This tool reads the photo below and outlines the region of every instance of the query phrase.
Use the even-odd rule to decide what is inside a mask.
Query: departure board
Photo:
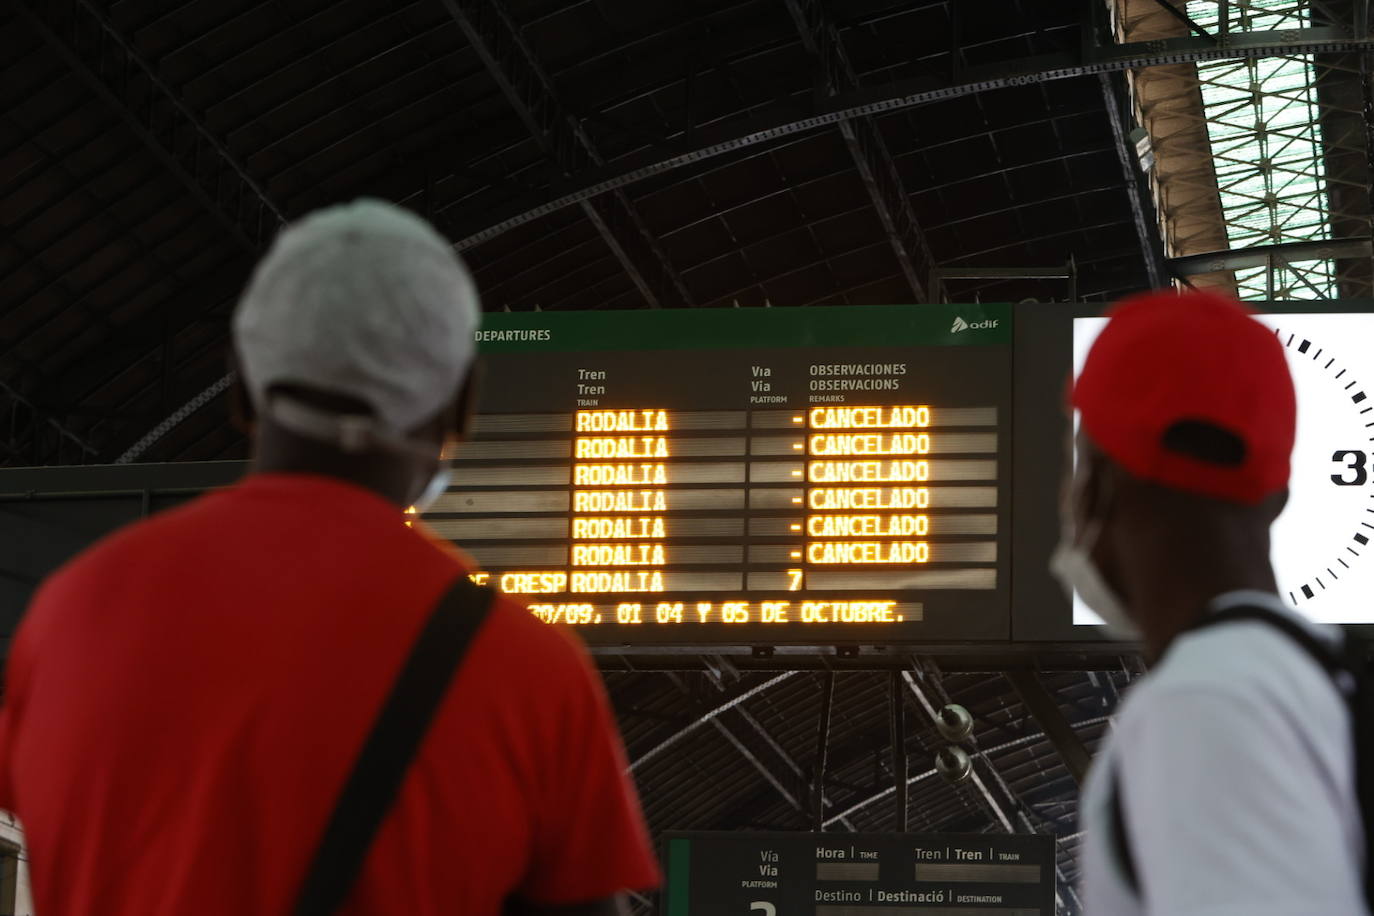
[[[685,832],[666,834],[664,862],[667,879],[661,907],[666,916],[735,915],[745,916],[1015,916],[1050,916],[1055,913],[1055,840],[1052,836],[980,834],[970,835]]]
[[[479,333],[485,376],[473,435],[454,456],[454,486],[422,519],[434,532],[463,546],[480,570],[477,579],[523,600],[544,621],[576,627],[594,644],[888,644],[937,639],[1005,639],[1009,634],[1005,536],[1010,369],[1010,311],[1002,306],[918,306],[494,315]]]

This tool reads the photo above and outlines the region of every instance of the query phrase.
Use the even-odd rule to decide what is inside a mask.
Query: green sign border
[[[958,346],[1011,345],[1013,306],[1001,303],[778,308],[488,313],[477,336],[479,353],[505,353],[567,351],[666,350],[802,347]],[[992,327],[977,327],[991,321]]]

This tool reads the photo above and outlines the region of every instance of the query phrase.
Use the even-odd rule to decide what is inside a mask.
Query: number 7
[[[787,573],[789,577],[789,582],[788,591],[801,591],[803,584],[803,570],[799,569],[788,569]]]

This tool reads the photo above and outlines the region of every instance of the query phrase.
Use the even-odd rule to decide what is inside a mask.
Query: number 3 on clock
[[[1368,480],[1367,455],[1364,451],[1348,450],[1337,450],[1332,457],[1332,461],[1343,464],[1346,470],[1353,474],[1353,479],[1348,478],[1346,474],[1335,474],[1331,475],[1332,482],[1340,486],[1358,486],[1366,484]]]

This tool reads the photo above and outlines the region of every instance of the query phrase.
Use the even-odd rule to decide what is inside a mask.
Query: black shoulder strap
[[[1110,798],[1108,815],[1110,820],[1109,831],[1109,839],[1113,853],[1113,857],[1121,870],[1122,877],[1129,889],[1136,897],[1140,897],[1140,886],[1127,825],[1121,786],[1119,769],[1114,768],[1109,775],[1108,791]]]
[[[1251,606],[1237,606],[1205,616],[1189,630],[1199,630],[1231,622],[1246,621],[1266,623],[1289,637],[1335,680],[1338,691],[1346,699],[1351,711],[1357,796],[1366,833],[1364,883],[1366,899],[1374,909],[1374,680],[1370,676],[1367,659],[1348,632],[1344,643],[1339,647],[1326,643],[1289,616],[1270,609]],[[1118,769],[1110,774],[1109,840],[1127,886],[1139,898],[1141,891],[1128,826]],[[1345,678],[1351,679],[1349,684],[1340,683]]]
[[[486,617],[493,597],[491,590],[473,585],[463,574],[439,600],[420,633],[355,762],[310,865],[293,911],[296,916],[330,916],[344,902],[360,871],[375,834],[392,805],[413,758],[471,642]]]

